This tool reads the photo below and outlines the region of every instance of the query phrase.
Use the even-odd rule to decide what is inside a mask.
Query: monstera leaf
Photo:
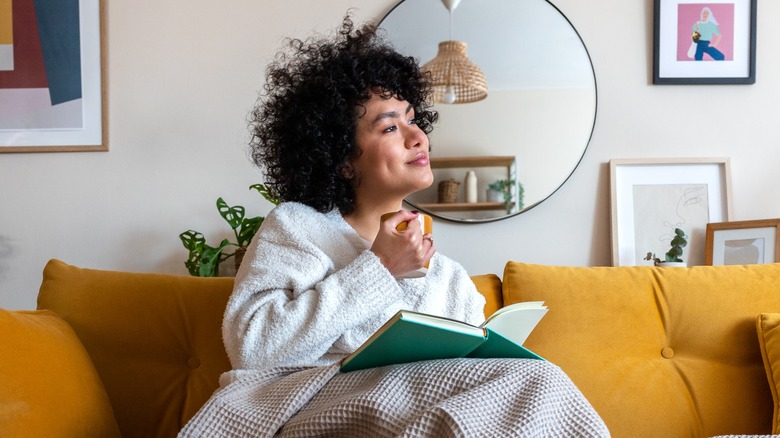
[[[245,208],[242,206],[228,206],[226,202],[221,197],[217,199],[217,208],[220,214],[230,226],[232,230],[236,230],[241,224],[245,215]]]
[[[260,227],[265,218],[261,216],[250,218],[245,218],[242,222],[241,226],[237,235],[237,242],[239,247],[244,247],[248,245]]]

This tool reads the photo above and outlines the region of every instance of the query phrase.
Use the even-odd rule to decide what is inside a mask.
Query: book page
[[[518,344],[522,345],[533,330],[548,310],[541,300],[534,302],[526,302],[513,304],[500,309],[492,315],[481,325],[496,332]]]
[[[527,302],[521,302],[502,307],[494,312],[481,326],[485,326],[491,319],[495,318],[501,314],[515,310],[520,309],[530,309],[547,308],[544,305],[544,301],[529,301]]]

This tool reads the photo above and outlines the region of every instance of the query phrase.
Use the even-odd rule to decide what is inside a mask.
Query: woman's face
[[[393,97],[385,98],[378,94],[372,94],[371,99],[364,104],[364,108],[359,108],[355,138],[360,154],[351,164],[358,173],[359,177],[356,193],[359,201],[367,199],[392,201],[396,198],[402,199],[415,192],[428,187],[434,182],[429,163],[429,141],[426,134],[414,123],[414,110],[408,102],[399,100]]]
[[[701,13],[701,21],[706,22],[708,18],[709,14],[709,12],[707,9],[703,9]]]

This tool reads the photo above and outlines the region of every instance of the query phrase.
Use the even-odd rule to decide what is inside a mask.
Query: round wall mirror
[[[582,159],[591,137],[595,123],[597,100],[595,75],[589,55],[579,35],[565,16],[547,0],[461,0],[451,12],[441,0],[407,0],[401,2],[384,17],[379,26],[398,51],[414,57],[422,64],[436,57],[440,41],[453,40],[466,42],[468,58],[483,71],[488,87],[488,97],[477,102],[457,104],[435,103],[433,108],[439,112],[439,121],[431,135],[431,165],[436,180],[431,187],[405,199],[413,207],[442,219],[460,222],[484,222],[504,219],[521,213],[541,203],[562,186]],[[476,197],[471,189],[476,185]]]

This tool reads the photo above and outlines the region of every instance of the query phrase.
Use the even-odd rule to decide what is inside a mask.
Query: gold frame
[[[101,123],[101,144],[97,145],[81,145],[77,144],[69,145],[14,146],[4,146],[0,143],[0,153],[33,153],[56,152],[79,152],[96,151],[101,152],[109,150],[108,143],[108,124],[106,62],[106,35],[105,31],[106,21],[106,4],[105,0],[97,0],[96,4],[98,8],[99,21],[100,49],[100,79]],[[80,1],[80,7],[85,7],[83,6]]]

